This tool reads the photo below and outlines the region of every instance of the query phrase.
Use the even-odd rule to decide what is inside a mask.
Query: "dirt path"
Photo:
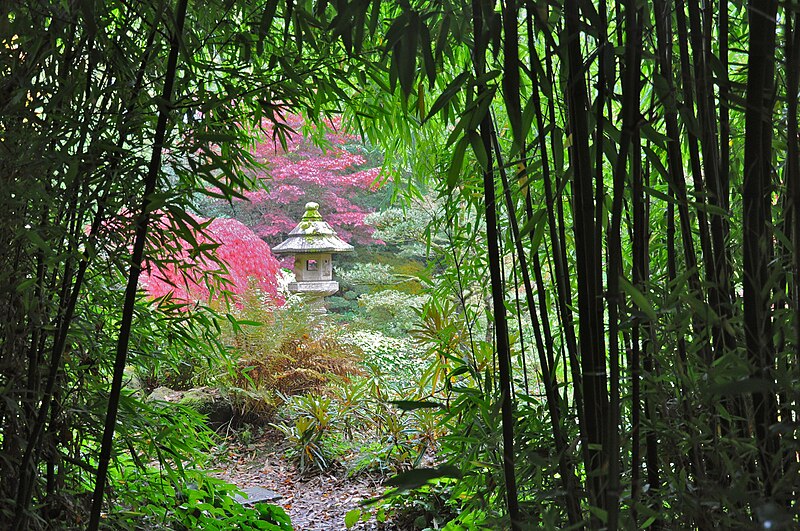
[[[348,478],[343,471],[301,478],[293,464],[286,462],[278,437],[268,437],[257,442],[245,445],[231,440],[215,466],[219,471],[217,476],[235,484],[242,489],[260,487],[272,491],[281,497],[271,502],[282,506],[290,516],[296,531],[337,531],[346,529],[344,521],[347,511],[358,507],[358,502],[379,495],[383,490],[378,480],[364,476],[356,478]],[[359,531],[367,531],[380,529],[374,519],[370,522],[362,523],[351,529]],[[381,526],[382,531],[392,527]]]

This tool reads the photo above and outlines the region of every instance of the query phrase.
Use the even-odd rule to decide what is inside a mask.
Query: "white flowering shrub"
[[[386,379],[405,384],[417,382],[423,369],[423,361],[424,351],[412,339],[387,336],[380,331],[370,330],[349,330],[338,337],[339,342],[354,345],[360,348],[363,353],[364,364],[376,366]]]
[[[410,243],[424,242],[427,237],[427,233],[434,215],[439,210],[431,205],[416,205],[409,209],[391,208],[374,212],[366,216],[364,220],[366,224],[374,227],[373,237],[389,243],[400,245]]]
[[[289,284],[296,281],[295,275],[293,271],[288,269],[280,269],[277,274],[276,278],[277,286],[278,293],[282,295],[286,299],[292,296],[288,288]]]
[[[363,310],[365,324],[373,328],[378,329],[388,335],[397,336],[402,336],[415,327],[419,321],[418,312],[429,298],[427,295],[414,295],[395,290],[383,290],[361,295],[358,299],[359,305]]]

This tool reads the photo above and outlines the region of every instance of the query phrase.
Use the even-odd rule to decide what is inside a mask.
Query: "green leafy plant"
[[[358,304],[363,310],[363,317],[355,322],[363,326],[378,329],[388,335],[395,337],[401,337],[416,326],[418,321],[418,313],[428,299],[427,295],[414,295],[391,289],[385,289],[360,295],[358,299]]]
[[[336,413],[330,398],[314,394],[295,396],[287,400],[286,408],[289,413],[289,418],[285,423],[271,424],[284,434],[290,446],[290,456],[296,460],[301,473],[306,473],[312,466],[320,471],[324,471],[334,463],[335,456],[329,452],[324,440],[330,434]]]
[[[295,299],[289,299],[284,306],[278,307],[260,298],[255,293],[242,300],[242,307],[236,311],[225,334],[226,341],[230,343],[236,354],[236,360],[228,377],[230,384],[241,389],[258,390],[271,390],[287,395],[297,394],[320,389],[334,377],[344,377],[359,372],[356,363],[358,350],[340,342],[332,331],[327,329],[314,312]]]
[[[418,380],[420,372],[420,366],[424,363],[423,352],[412,338],[406,337],[393,337],[376,330],[356,329],[346,329],[339,337],[340,342],[355,346],[361,354],[361,363],[365,371],[372,377],[379,379],[384,385],[396,388],[412,386],[412,383]]]
[[[391,493],[380,501],[378,506],[370,512],[380,522],[379,516],[390,519],[395,526],[404,529],[424,530],[431,529],[442,529],[458,518],[461,511],[457,503],[451,499],[451,493],[446,484],[424,486],[414,490]],[[468,527],[468,529],[490,529],[476,525],[480,522],[472,520],[476,527]]]
[[[272,420],[276,410],[287,397],[308,392],[318,392],[332,382],[342,378],[346,379],[360,372],[357,363],[359,351],[356,346],[339,341],[333,329],[327,327],[321,318],[295,298],[289,298],[283,306],[277,306],[271,299],[262,297],[258,289],[249,289],[238,300],[238,306],[228,309],[226,322],[221,323],[220,341],[227,345],[227,357],[220,365],[214,384],[222,389],[235,409],[237,422],[266,423]]]
[[[293,529],[289,517],[281,507],[260,502],[249,509],[234,498],[240,492],[237,487],[222,480],[210,477],[199,469],[185,469],[179,478],[167,476],[154,468],[145,469],[123,473],[118,482],[125,487],[120,501],[125,503],[111,515],[112,528],[137,529],[144,527],[155,530],[192,530],[197,529],[254,531],[252,530],[289,531]]]
[[[370,411],[370,403],[368,393],[368,380],[364,378],[355,378],[348,381],[341,381],[331,386],[331,392],[336,402],[338,421],[343,427],[344,434],[349,440],[353,440],[355,431],[363,427],[365,423],[369,421]]]

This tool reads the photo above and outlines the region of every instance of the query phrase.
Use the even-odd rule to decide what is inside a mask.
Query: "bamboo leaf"
[[[765,393],[773,391],[776,387],[774,382],[764,378],[750,377],[733,381],[709,385],[709,390],[712,394],[721,395],[733,395],[757,393]]]
[[[468,137],[475,156],[484,171],[488,171],[489,162],[488,155],[483,142],[479,134],[476,131],[472,130],[468,132]]]
[[[546,209],[542,209],[537,213],[540,217],[536,224],[535,231],[532,238],[531,244],[533,252],[538,252],[539,248],[544,237],[546,225]]]
[[[436,77],[436,66],[433,54],[430,32],[426,24],[420,21],[420,34],[421,40],[420,44],[423,57],[423,62],[426,74],[429,82],[429,86],[432,90],[434,86]]]
[[[474,107],[469,115],[469,121],[467,129],[471,130],[475,130],[482,121],[488,112],[497,89],[493,87],[484,92],[476,102]]]
[[[727,218],[731,215],[724,209],[718,206],[707,203],[701,202],[691,202],[692,206],[698,210],[712,215],[715,215]]]
[[[418,488],[434,480],[442,478],[461,478],[461,473],[459,469],[451,465],[443,465],[436,468],[424,468],[414,469],[397,475],[384,482],[384,486],[395,487],[402,491]]]
[[[277,8],[278,0],[268,0],[264,8],[259,25],[258,36],[258,43],[259,49],[263,49],[264,40],[272,25]]]
[[[369,24],[368,27],[370,35],[374,35],[377,28],[380,17],[381,0],[374,0],[371,2],[372,6],[372,10],[370,14]]]
[[[533,231],[533,235],[531,243],[533,252],[537,251],[543,237],[544,233],[547,210],[545,209],[538,209],[531,218],[527,220],[525,224],[520,231],[520,237],[523,238]]]
[[[666,149],[667,144],[670,140],[667,136],[657,131],[649,123],[645,123],[641,125],[640,130],[643,137],[644,138],[652,142],[663,149]]]
[[[776,237],[789,252],[794,252],[794,246],[784,232],[777,226],[772,226],[772,230]]]
[[[673,203],[673,204],[677,202],[674,197],[669,196],[669,195],[654,188],[649,186],[643,186],[642,188],[649,196],[658,198],[668,203]]]
[[[678,109],[680,115],[683,123],[686,127],[689,132],[695,137],[700,138],[701,134],[701,128],[699,123],[693,112],[689,108],[684,105],[680,105]]]
[[[455,78],[436,99],[424,121],[427,121],[446,105],[450,102],[450,101],[462,88],[469,75],[469,72],[463,72]]]
[[[639,309],[651,320],[657,320],[657,315],[648,298],[643,294],[622,275],[619,278],[619,283],[621,288],[630,298]]]
[[[418,42],[418,28],[410,26],[406,30],[400,40],[399,45],[395,49],[395,55],[394,60],[398,70],[398,77],[402,91],[407,99],[413,90],[413,83],[416,76],[416,66]]]
[[[428,401],[400,400],[388,401],[399,409],[405,411],[411,411],[419,409],[431,409],[444,408],[444,405],[436,402]]]
[[[467,137],[463,136],[456,145],[454,151],[447,177],[447,186],[450,191],[455,187],[459,178],[467,145],[469,141]]]
[[[660,156],[649,146],[645,146],[644,148],[647,158],[664,180],[669,183],[671,181],[671,177],[663,163]]]

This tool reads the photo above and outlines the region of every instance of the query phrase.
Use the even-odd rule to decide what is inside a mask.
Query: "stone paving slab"
[[[273,502],[282,498],[282,495],[272,490],[257,486],[255,487],[250,487],[242,489],[243,493],[247,496],[237,495],[235,498],[236,501],[246,506],[251,506],[257,503],[266,502]]]

